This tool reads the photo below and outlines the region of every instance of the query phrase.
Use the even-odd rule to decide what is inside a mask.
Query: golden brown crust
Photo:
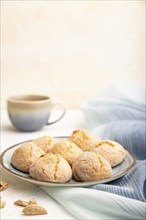
[[[81,155],[81,154],[83,151],[75,144],[71,141],[69,140],[64,140],[62,141],[61,141],[55,144],[51,151],[52,153],[56,154],[60,154],[63,158],[67,160],[70,165],[72,165],[72,164],[79,155]]]
[[[105,140],[101,141],[98,145],[97,143],[96,147],[92,150],[103,157],[109,162],[112,167],[113,167],[119,164],[124,160],[126,156],[126,152],[124,148],[118,143],[113,141],[108,140]]]
[[[53,146],[54,146],[55,140],[53,137],[47,136],[44,136],[37,138],[32,141],[45,152],[46,152],[46,153],[50,151]]]
[[[73,176],[76,180],[85,182],[92,181],[96,181],[109,178],[112,174],[112,170],[110,164],[102,157],[94,152],[87,152],[89,151],[82,153],[74,162],[72,168],[73,172]]]
[[[72,174],[72,172],[71,168],[66,160],[60,155],[59,154],[47,153],[36,160],[32,165],[29,170],[31,177],[37,180],[45,181],[50,182],[63,183],[67,181],[71,178]]]
[[[84,151],[89,151],[93,149],[101,140],[100,138],[94,135],[85,129],[79,129],[81,130],[77,130],[73,131],[72,135],[68,138]]]
[[[19,170],[26,172],[30,171],[29,170],[30,165],[39,157],[44,154],[44,151],[38,147],[35,143],[31,142],[28,142],[21,144],[13,153],[11,160],[12,165]]]

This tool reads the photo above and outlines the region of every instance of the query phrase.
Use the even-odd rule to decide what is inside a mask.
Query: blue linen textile
[[[137,162],[135,166],[130,173],[119,179],[107,184],[102,184],[89,187],[93,189],[97,189],[113,193],[120,195],[138,200],[145,201],[146,197],[146,145],[146,122],[145,93],[145,89],[141,89],[130,87],[126,90],[124,86],[122,87],[112,87],[106,91],[103,95],[97,97],[83,104],[81,108],[84,112],[87,123],[87,128],[91,130],[95,134],[103,139],[112,140],[118,142],[126,148],[133,152],[137,158]]]

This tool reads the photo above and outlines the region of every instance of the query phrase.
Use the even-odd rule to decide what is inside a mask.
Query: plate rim
[[[136,156],[128,149],[124,147],[124,148],[128,153],[131,157],[133,159],[131,164],[127,167],[126,171],[125,169],[122,173],[116,175],[116,179],[113,177],[107,178],[109,179],[105,179],[98,181],[85,182],[81,182],[77,181],[76,183],[67,183],[69,182],[63,183],[55,183],[51,182],[43,181],[32,179],[28,177],[23,176],[19,174],[15,173],[6,167],[3,160],[5,154],[11,149],[15,147],[20,145],[21,144],[32,141],[32,139],[30,140],[22,141],[22,142],[15,144],[9,147],[2,152],[0,156],[0,164],[4,170],[5,170],[12,175],[16,177],[24,180],[30,183],[41,186],[54,187],[84,187],[93,185],[97,184],[108,183],[118,179],[122,177],[128,173],[128,171],[132,169],[136,163]],[[56,136],[53,138],[68,138],[68,136]],[[15,167],[14,167],[16,170],[18,170]],[[19,170],[17,171],[21,172],[23,171],[19,171]],[[24,171],[23,173],[25,173]]]

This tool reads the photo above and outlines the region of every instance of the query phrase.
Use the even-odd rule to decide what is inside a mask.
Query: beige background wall
[[[145,1],[140,0],[136,1],[119,1],[57,1],[3,1],[1,3],[1,29],[2,33],[1,44],[1,50],[2,54],[1,63],[1,106],[5,108],[5,101],[8,96],[20,93],[42,93],[50,95],[56,100],[60,100],[66,103],[67,107],[78,107],[82,101],[86,100],[98,94],[108,86],[111,82],[118,83],[124,81],[131,81],[139,85],[144,86],[144,69],[145,59],[144,55],[145,29],[144,19]]]

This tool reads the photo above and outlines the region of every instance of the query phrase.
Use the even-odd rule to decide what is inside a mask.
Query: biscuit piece
[[[88,131],[84,129],[80,129],[80,130],[73,131],[72,135],[68,138],[84,151],[89,151],[93,149],[101,140],[99,137],[95,136]]]
[[[55,154],[60,154],[63,158],[67,160],[70,165],[72,165],[72,164],[78,156],[82,153],[84,152],[75,144],[72,141],[68,140],[64,140],[62,141],[61,141],[55,144],[56,145],[52,148],[51,152]]]
[[[92,150],[97,153],[103,157],[110,163],[111,167],[113,167],[119,164],[124,160],[126,156],[126,152],[125,150],[120,144],[113,141],[105,140],[101,141],[98,145],[97,143],[97,146]]]
[[[46,152],[46,153],[50,151],[50,149],[54,146],[55,140],[53,137],[47,136],[42,136],[44,137],[37,138],[32,141],[45,152]]]
[[[66,160],[60,155],[59,154],[47,153],[36,160],[32,165],[29,170],[30,176],[35,179],[38,180],[49,182],[63,183],[69,180],[72,176],[72,171],[70,166]]]
[[[92,181],[96,181],[109,178],[112,174],[112,169],[109,163],[102,157],[96,153],[94,152],[90,152],[86,151],[88,152],[83,152],[74,162],[72,168],[73,172],[73,176],[76,180],[85,182]]]
[[[30,171],[29,170],[30,165],[39,157],[45,153],[43,150],[38,147],[35,143],[31,142],[28,142],[21,144],[13,153],[11,160],[12,165],[19,170],[26,172]]]

